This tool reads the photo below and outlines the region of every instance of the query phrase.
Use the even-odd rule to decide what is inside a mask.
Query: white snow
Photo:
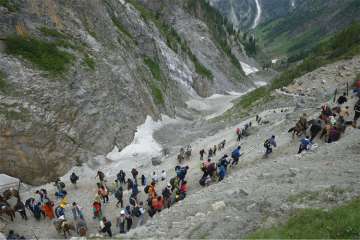
[[[0,192],[6,188],[7,189],[11,187],[17,187],[19,183],[19,179],[9,176],[5,174],[0,174]]]
[[[247,76],[251,74],[255,73],[259,71],[258,69],[247,64],[241,61],[240,62],[241,66],[246,76]]]
[[[231,91],[232,92],[228,92],[227,91],[228,95],[216,94],[206,98],[195,97],[191,99],[186,102],[188,108],[194,109],[198,111],[200,111],[204,113],[204,119],[208,120],[216,117],[221,115],[233,106],[233,105],[232,101],[237,98],[249,92],[250,91],[255,90],[252,88],[247,91],[242,93]]]
[[[258,25],[260,21],[262,10],[260,5],[259,0],[254,0],[256,4],[257,10],[257,14],[253,24],[252,29],[255,29]]]
[[[109,168],[119,168],[121,165],[123,169],[130,169],[135,166],[145,164],[145,160],[151,160],[151,158],[161,156],[162,146],[154,139],[153,134],[154,132],[162,127],[167,124],[173,123],[177,121],[177,119],[172,119],[164,115],[163,114],[162,119],[163,120],[155,121],[151,118],[153,117],[148,116],[143,124],[137,127],[137,130],[134,136],[133,142],[120,151],[116,145],[111,152],[106,155],[107,159],[117,162]]]
[[[268,83],[264,81],[256,81],[255,84],[258,88],[259,87],[266,86]]]
[[[274,59],[272,59],[271,62],[272,64],[276,64],[280,59],[276,58]]]

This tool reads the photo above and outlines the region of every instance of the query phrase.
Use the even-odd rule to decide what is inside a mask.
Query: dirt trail
[[[349,128],[343,138],[338,143],[324,144],[319,139],[315,140],[319,147],[306,153],[297,156],[298,139],[293,140],[287,131],[304,111],[315,118],[320,110],[316,108],[305,108],[317,102],[319,107],[331,95],[334,86],[342,87],[351,77],[337,78],[333,86],[322,86],[323,94],[318,94],[315,87],[318,82],[309,80],[319,75],[326,73],[328,78],[339,73],[335,71],[327,72],[322,69],[314,72],[308,80],[308,94],[303,97],[303,107],[289,102],[286,111],[270,102],[264,108],[269,110],[253,113],[259,115],[269,123],[258,126],[253,118],[244,119],[235,125],[227,127],[222,122],[211,123],[200,118],[193,121],[182,121],[178,123],[167,125],[155,133],[155,138],[165,147],[170,149],[172,154],[159,166],[154,167],[148,162],[143,164],[139,169],[140,174],[150,175],[154,170],[158,173],[163,169],[167,171],[168,179],[175,175],[173,167],[177,165],[176,156],[176,149],[190,143],[193,148],[193,159],[185,164],[191,166],[187,176],[190,191],[186,199],[163,211],[147,222],[145,226],[133,230],[126,235],[131,237],[178,238],[236,238],[243,237],[249,232],[260,226],[270,226],[295,209],[311,206],[320,207],[331,207],[349,200],[360,192],[358,177],[360,173],[358,129]],[[201,175],[198,152],[203,146],[207,149],[226,138],[228,144],[223,152],[230,153],[237,145],[235,131],[236,127],[241,127],[250,121],[254,122],[250,136],[241,141],[243,153],[239,166],[229,171],[229,175],[223,181],[204,188],[197,183]],[[95,179],[96,171],[87,167],[73,169],[80,175],[80,181],[77,189],[73,188],[68,180],[68,174],[63,178],[67,186],[69,202],[77,201],[83,208],[91,234],[97,233],[98,222],[92,219],[91,205],[95,194]],[[59,237],[49,220],[38,222],[31,217],[26,224],[18,216],[15,222],[8,225],[6,229],[13,229],[27,237],[54,238]],[[105,214],[113,223],[113,233],[119,232],[114,223],[121,210],[115,206],[115,198],[111,196],[109,204],[104,207]],[[278,146],[270,158],[262,159],[264,151],[263,141],[272,135],[276,135]],[[321,192],[313,201],[302,201],[301,194],[306,191]],[[357,68],[357,61],[351,59],[347,64],[346,72]],[[23,199],[33,195],[35,188],[28,187],[22,194]],[[55,187],[49,184],[43,187],[49,190],[51,197],[54,193]],[[72,218],[70,206],[66,210],[66,217]],[[159,193],[166,183],[164,180],[157,188]],[[116,176],[109,176],[107,181],[112,182]],[[140,199],[145,201],[145,196],[142,192]],[[124,199],[126,203],[129,195],[126,193]],[[274,96],[275,101],[283,93]],[[306,82],[306,76],[299,80]],[[331,65],[325,68],[332,69],[335,67]],[[219,152],[215,159],[222,157]],[[207,110],[205,114],[214,114]],[[295,201],[288,200],[295,197]]]

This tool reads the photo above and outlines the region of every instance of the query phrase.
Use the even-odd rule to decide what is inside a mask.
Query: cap
[[[123,215],[125,214],[125,210],[121,210],[120,214]]]

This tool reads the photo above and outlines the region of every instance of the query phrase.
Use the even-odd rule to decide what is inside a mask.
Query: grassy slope
[[[358,239],[360,236],[360,230],[359,226],[360,220],[360,199],[357,199],[348,204],[331,210],[327,212],[319,209],[308,209],[300,210],[290,217],[290,218],[286,224],[268,229],[263,230],[259,230],[249,236],[250,239]]]
[[[298,55],[309,51],[320,42],[333,34],[334,30],[343,28],[351,24],[352,19],[359,19],[357,17],[360,13],[360,2],[356,0],[350,0],[344,1],[334,0],[334,4],[329,4],[321,0],[305,0],[300,3],[296,10],[285,17],[267,22],[259,26],[256,30],[256,35],[260,41],[260,45],[264,47],[270,55],[285,55],[289,56]],[[329,28],[330,25],[334,27]]]
[[[39,69],[44,70],[52,74],[57,75],[63,73],[74,59],[72,55],[64,51],[58,49],[59,45],[53,42],[49,42],[45,41],[35,38],[30,37],[26,38],[17,36],[12,36],[5,39],[6,47],[6,53],[12,55],[20,56],[29,61],[38,67]]]
[[[360,23],[355,23],[346,29],[327,40],[322,42],[315,47],[302,63],[290,69],[285,71],[277,78],[273,81],[269,87],[262,87],[255,90],[242,97],[240,101],[234,105],[235,107],[242,108],[249,108],[257,101],[265,98],[270,95],[271,91],[291,84],[293,80],[320,67],[343,59],[347,59],[359,54],[360,54]]]

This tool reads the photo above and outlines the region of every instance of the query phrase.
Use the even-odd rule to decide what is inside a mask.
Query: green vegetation
[[[148,57],[147,56],[144,60],[144,63],[147,65],[151,72],[153,76],[156,80],[160,81],[162,77],[160,66],[159,64],[150,58]]]
[[[111,17],[113,23],[117,28],[120,32],[124,34],[131,39],[133,39],[133,37],[129,31],[124,27],[120,21],[113,16],[114,17]]]
[[[238,107],[247,108],[251,107],[256,101],[269,96],[272,90],[278,89],[293,83],[293,80],[324,65],[329,64],[342,59],[350,58],[360,53],[360,23],[353,23],[350,27],[317,45],[307,56],[300,64],[283,72],[280,76],[273,80],[270,86],[259,88],[243,96],[237,104]]]
[[[158,62],[148,57],[147,56],[144,60],[144,62],[152,73],[152,75],[156,81],[152,81],[150,84],[150,86],[153,98],[154,99],[155,103],[159,105],[164,104],[164,99],[163,94],[158,84],[163,80],[160,66]]]
[[[19,3],[15,2],[17,1],[11,0],[0,0],[0,6],[7,8],[10,12],[15,12],[19,10]]]
[[[188,55],[191,60],[194,64],[196,73],[207,78],[207,79],[211,80],[213,79],[213,75],[210,70],[209,70],[204,66],[200,63],[196,56],[192,53],[191,49],[187,46],[186,42],[179,36],[175,29],[168,25],[163,21],[161,19],[160,13],[154,13],[149,10],[136,0],[128,0],[140,13],[142,17],[148,22],[152,22],[156,25],[160,32],[163,37],[165,37],[167,45],[176,53],[184,53]]]
[[[10,109],[10,107],[6,106],[0,106],[0,118],[2,115],[5,119],[10,120],[24,120],[29,118],[30,117],[30,113],[25,109],[21,107],[17,110]]]
[[[243,96],[237,104],[238,105],[245,109],[249,107],[255,102],[258,100],[267,96],[269,96],[269,92],[267,88],[267,87],[263,86],[265,87],[260,87],[254,90]]]
[[[58,49],[57,44],[30,37],[29,38],[25,38],[17,36],[12,36],[5,39],[6,47],[6,53],[13,55],[20,56],[29,61],[35,65],[40,69],[48,72],[55,75],[61,74],[67,70],[69,65],[74,59],[74,58],[71,54],[64,51]]]
[[[93,58],[86,54],[83,60],[85,65],[90,69],[92,70],[96,70],[95,69],[96,64]]]
[[[40,30],[43,34],[45,36],[47,36],[57,38],[67,38],[67,36],[60,32],[55,29],[50,29],[46,27],[41,27]]]
[[[155,104],[160,105],[164,104],[164,98],[161,90],[154,81],[150,84],[150,86]]]
[[[343,59],[350,58],[360,53],[360,23],[354,23],[348,28],[339,33],[325,41],[322,42],[315,47],[308,55],[303,61],[303,62],[295,67],[284,72],[278,78],[274,80],[271,86],[271,89],[276,89],[291,84],[295,78],[297,78],[322,66]]]
[[[359,226],[360,220],[360,199],[357,199],[352,201],[352,202],[341,207],[335,208],[329,211],[326,211],[318,209],[306,209],[297,211],[294,215],[292,215],[286,224],[268,229],[264,230],[259,230],[249,236],[250,239],[358,239],[360,235],[360,230]]]

